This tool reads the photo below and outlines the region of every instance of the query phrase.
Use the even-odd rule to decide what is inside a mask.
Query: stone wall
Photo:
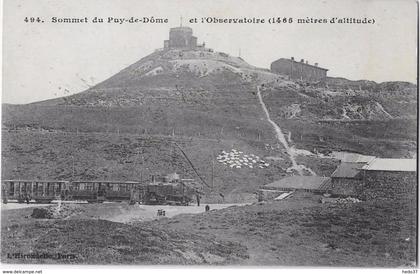
[[[360,179],[344,178],[332,178],[332,183],[331,194],[339,196],[352,196],[363,200],[382,199],[416,199],[416,189],[417,181],[415,172],[373,171],[362,171]]]
[[[416,189],[417,183],[416,172],[402,172],[380,171],[364,171],[363,185],[364,191],[359,194],[360,198],[368,200],[380,198],[391,199],[416,199],[417,197]]]
[[[346,196],[344,197],[350,196],[354,197],[358,196],[362,189],[362,183],[361,179],[351,178],[332,178],[331,193],[332,195],[339,196]]]

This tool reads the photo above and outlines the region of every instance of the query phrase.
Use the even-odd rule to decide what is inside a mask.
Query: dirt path
[[[205,205],[195,206],[197,205],[187,206],[179,206],[157,205],[130,205],[123,204],[114,206],[112,206],[117,208],[110,211],[109,208],[97,209],[96,213],[100,219],[105,219],[111,221],[125,223],[136,221],[146,221],[165,217],[170,218],[182,214],[197,214],[205,212]],[[233,206],[241,206],[246,204],[211,204],[209,209],[217,210]],[[157,211],[162,209],[165,213],[165,216],[158,216]]]
[[[205,208],[206,204],[186,206],[152,205],[130,205],[126,203],[105,203],[99,204],[77,203],[69,203],[37,204],[27,204],[10,203],[6,204],[1,204],[1,212],[16,212],[15,216],[23,218],[28,215],[30,215],[30,213],[34,207],[50,207],[58,218],[65,219],[99,219],[122,223],[126,223],[142,221],[148,221],[163,218],[170,218],[182,214],[197,214],[205,212]],[[209,204],[211,210],[217,210],[234,206],[242,206],[247,204],[242,203],[240,204]],[[158,216],[158,210],[162,210],[165,212],[165,216]],[[22,215],[17,212],[26,212]]]
[[[257,88],[257,95],[266,117],[267,121],[271,124],[274,129],[276,133],[276,136],[278,140],[283,146],[286,150],[292,164],[292,167],[288,170],[292,171],[293,170],[297,171],[300,175],[304,175],[304,171],[306,171],[310,173],[308,174],[315,176],[316,174],[313,170],[301,164],[297,164],[295,158],[295,154],[289,145],[280,127],[272,120],[271,119],[269,112],[264,102],[261,93],[259,85]]]
[[[16,209],[20,209],[34,207],[43,207],[52,205],[50,204],[29,204],[13,203],[3,204],[2,202],[1,206],[1,210],[4,211]]]

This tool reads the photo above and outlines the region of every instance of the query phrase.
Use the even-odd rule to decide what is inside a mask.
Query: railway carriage
[[[28,203],[33,200],[38,203],[49,203],[53,200],[59,199],[63,199],[63,192],[68,189],[69,183],[68,181],[56,181],[34,180],[2,180],[2,196],[3,202],[7,202],[9,200],[16,200],[20,203],[26,202]]]
[[[138,192],[141,186],[140,182],[127,181],[125,182],[110,182],[106,184],[106,199],[110,201],[115,201],[132,200],[132,197],[134,192]]]
[[[131,200],[132,196],[132,193],[138,189],[140,184],[139,182],[125,181],[72,181],[71,184],[71,189],[66,199],[73,200],[85,200],[89,202],[117,201]]]
[[[157,182],[145,183],[130,181],[56,181],[34,180],[2,180],[2,194],[3,202],[6,203],[10,200],[15,200],[20,203],[26,202],[28,203],[33,200],[38,203],[49,203],[54,200],[81,201],[93,202],[116,201],[129,201],[133,203],[137,202],[145,204],[159,204],[188,205],[191,201],[196,192],[195,188],[188,187],[180,180],[176,179],[169,182]]]

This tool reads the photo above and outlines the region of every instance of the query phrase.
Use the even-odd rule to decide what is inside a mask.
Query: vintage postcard
[[[169,0],[3,0],[1,172],[1,264],[6,265],[118,265],[321,267],[356,267],[401,268],[408,273],[417,267],[417,199],[418,193],[417,160],[418,91],[417,80],[418,2],[410,0],[320,0],[316,1],[290,0],[217,0],[213,1]]]

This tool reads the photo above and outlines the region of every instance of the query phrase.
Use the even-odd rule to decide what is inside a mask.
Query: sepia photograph
[[[10,269],[31,264],[33,274],[49,265],[85,267],[89,265],[102,266],[242,267],[369,268],[418,270],[418,2],[410,0],[309,0],[224,0],[204,1],[182,0],[3,0],[1,131],[1,265]]]

